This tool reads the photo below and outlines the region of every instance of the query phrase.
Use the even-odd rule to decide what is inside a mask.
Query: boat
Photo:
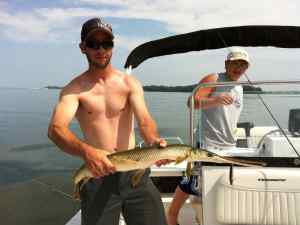
[[[266,162],[266,167],[247,168],[229,165],[217,165],[210,163],[203,163],[199,175],[201,180],[200,191],[203,198],[193,198],[196,203],[195,212],[198,223],[204,225],[239,224],[246,224],[285,225],[300,224],[300,164],[300,105],[290,106],[281,106],[286,111],[288,126],[282,126],[264,99],[269,93],[264,93],[256,93],[257,101],[263,104],[268,114],[272,119],[273,124],[266,126],[257,125],[254,121],[246,121],[238,125],[238,145],[231,149],[219,151],[216,148],[215,152],[221,155],[232,156],[244,159],[251,159]],[[128,57],[125,66],[129,73],[147,59],[154,57],[160,57],[173,54],[180,54],[188,52],[224,48],[229,48],[233,46],[256,47],[270,46],[278,48],[300,48],[300,27],[288,26],[253,26],[228,27],[204,30],[169,37],[144,43],[133,50]],[[296,91],[300,90],[299,86],[300,82],[296,80],[275,80],[253,81],[249,80],[245,82],[232,82],[201,84],[195,87],[191,94],[193,107],[193,96],[198,89],[211,86],[256,85],[284,87],[286,85],[296,85]],[[189,128],[190,144],[195,147],[201,146],[201,135],[202,131],[201,122],[202,110],[195,110],[191,106],[189,114],[190,119]],[[164,183],[162,180],[174,176],[176,177],[183,172],[184,167],[169,165],[162,168],[152,167],[153,176],[160,178],[160,184]]]

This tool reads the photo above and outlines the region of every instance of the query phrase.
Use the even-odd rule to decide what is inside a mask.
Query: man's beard
[[[92,61],[90,58],[90,57],[87,56],[88,61],[90,65],[91,66],[95,67],[99,69],[105,69],[110,62],[111,60],[111,55],[110,57],[106,59],[104,63],[101,63],[96,61]]]

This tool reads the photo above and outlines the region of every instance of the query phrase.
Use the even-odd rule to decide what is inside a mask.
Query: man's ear
[[[79,49],[80,48],[82,53],[85,54],[86,53],[86,49],[85,45],[81,42],[79,45]]]

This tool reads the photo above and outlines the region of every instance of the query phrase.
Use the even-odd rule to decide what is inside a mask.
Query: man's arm
[[[69,125],[75,114],[77,110],[79,103],[78,98],[75,94],[71,93],[71,88],[67,87],[63,89],[60,95],[59,101],[55,108],[50,121],[48,129],[48,137],[62,150],[70,154],[79,156],[84,158],[85,151],[88,147],[73,134],[69,129]]]
[[[132,108],[139,127],[141,135],[145,142],[145,143],[149,145],[158,144],[163,147],[167,145],[166,144],[165,140],[160,138],[155,121],[154,121],[149,112],[146,105],[144,98],[144,94],[143,89],[140,83],[132,76],[127,76],[126,81],[130,89],[129,102]]]
[[[69,125],[71,121],[74,117],[77,111],[79,104],[79,100],[75,90],[74,86],[70,85],[64,88],[61,93],[59,101],[54,110],[48,129],[48,137],[62,150],[67,153],[78,156],[82,158],[86,161],[87,165],[92,172],[97,176],[102,176],[114,172],[114,167],[111,163],[106,157],[107,153],[103,149],[102,151],[91,146],[77,138],[75,134],[69,129]]]
[[[209,87],[205,88],[201,88],[195,93],[194,98],[194,105],[196,109],[202,108],[206,109],[207,108],[215,107],[221,105],[227,105],[232,104],[233,100],[231,96],[226,93],[219,93],[218,95],[212,96],[210,95],[215,91],[215,87]],[[208,83],[213,83],[217,82],[217,75],[215,74],[210,74],[206,76],[199,82],[199,84]],[[188,101],[188,106],[190,106],[190,98]]]
[[[147,108],[144,98],[144,94],[143,89],[141,85],[136,79],[131,76],[128,76],[127,78],[126,76],[127,82],[130,88],[130,92],[129,101],[131,106],[133,110],[138,123],[141,135],[144,140],[146,144],[150,145],[157,144],[161,147],[167,147],[167,143],[164,138],[160,138],[155,121],[152,118]],[[156,166],[159,166],[167,164],[173,161],[167,159],[163,159],[156,162]]]

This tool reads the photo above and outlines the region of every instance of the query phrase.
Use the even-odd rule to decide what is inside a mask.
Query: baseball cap
[[[248,53],[244,49],[237,47],[233,47],[235,48],[230,48],[230,51],[227,56],[227,60],[230,61],[239,60],[243,60],[250,64],[250,61]]]
[[[97,31],[99,31],[105,33],[111,37],[112,40],[114,37],[113,33],[112,32],[112,28],[110,24],[105,23],[99,18],[92,18],[84,23],[81,30],[81,41],[85,41],[91,34]]]

